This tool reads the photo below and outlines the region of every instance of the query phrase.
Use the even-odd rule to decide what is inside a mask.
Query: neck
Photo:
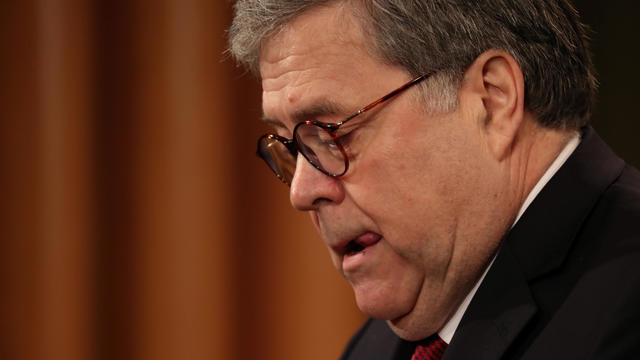
[[[517,135],[512,147],[511,155],[507,160],[507,165],[510,170],[510,179],[513,203],[512,204],[514,217],[520,207],[532,189],[565,146],[571,137],[572,131],[542,128],[532,117],[527,116],[524,121]]]

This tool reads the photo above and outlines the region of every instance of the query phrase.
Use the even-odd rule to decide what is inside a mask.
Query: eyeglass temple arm
[[[348,117],[335,126],[340,126],[352,119],[382,103],[386,101],[410,87],[424,80],[434,74],[434,72],[429,72],[415,78],[407,83],[403,85],[386,95],[364,107],[352,115]]]

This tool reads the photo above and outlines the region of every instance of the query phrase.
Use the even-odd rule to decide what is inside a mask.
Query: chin
[[[369,301],[361,301],[356,298],[356,302],[360,310],[365,314],[370,317],[381,320],[387,320],[396,318],[403,315],[405,313],[405,309],[403,307],[388,303],[384,304],[373,303]]]
[[[431,318],[427,316],[419,316],[412,312],[401,317],[391,320],[387,320],[387,322],[392,331],[399,337],[408,341],[418,341],[426,338],[437,332],[444,324],[444,319]]]
[[[354,291],[357,305],[363,313],[370,317],[381,320],[388,320],[400,318],[405,316],[411,312],[415,303],[415,296],[407,296],[401,291],[389,291],[392,289],[383,290],[379,289],[368,289],[355,287]]]
[[[442,303],[438,297],[434,298],[428,297],[426,298],[417,298],[411,309],[395,317],[386,318],[388,325],[396,335],[405,340],[410,341],[416,341],[424,339],[438,332],[445,324],[451,309],[447,306],[442,306]]]

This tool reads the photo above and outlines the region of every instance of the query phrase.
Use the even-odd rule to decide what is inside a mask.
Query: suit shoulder
[[[407,342],[401,339],[394,334],[385,321],[372,319],[368,319],[364,324],[354,335],[349,342],[344,352],[340,358],[342,360],[390,360],[398,358],[410,358],[411,354],[406,357],[407,347]]]
[[[609,238],[609,244],[614,246],[618,245],[626,247],[630,246],[640,251],[640,171],[632,167],[627,165],[618,177],[605,192],[599,202],[591,218],[597,224],[597,228],[591,227],[593,231]]]
[[[343,353],[339,360],[349,359],[352,352],[371,325],[374,319],[369,318],[357,331],[351,338],[347,344]]]
[[[608,192],[611,197],[617,204],[626,205],[625,208],[633,209],[637,212],[640,208],[640,172],[636,168],[626,165],[620,175],[612,185]]]

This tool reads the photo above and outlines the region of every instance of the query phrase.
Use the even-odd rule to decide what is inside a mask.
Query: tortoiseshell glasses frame
[[[435,72],[429,72],[417,77],[359,110],[338,123],[326,123],[314,120],[308,120],[300,122],[295,126],[291,140],[276,134],[265,134],[258,139],[257,155],[264,160],[269,167],[281,181],[290,186],[295,172],[298,151],[312,165],[321,172],[332,177],[339,177],[345,174],[349,167],[349,158],[340,138],[339,130],[344,124],[390,99],[431,76]]]

